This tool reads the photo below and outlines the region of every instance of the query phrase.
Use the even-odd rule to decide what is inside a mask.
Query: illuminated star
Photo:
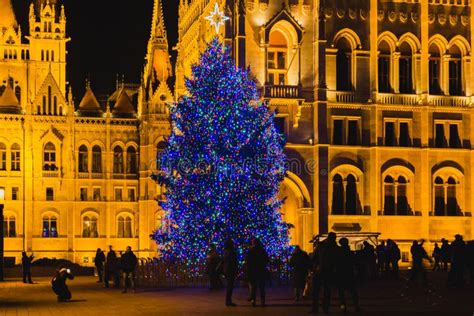
[[[211,25],[211,26],[215,26],[216,34],[219,34],[220,27],[225,25],[225,22],[229,20],[230,18],[224,15],[224,12],[219,10],[219,6],[216,2],[215,7],[213,12],[211,12],[209,16],[205,17],[206,20],[210,21]]]

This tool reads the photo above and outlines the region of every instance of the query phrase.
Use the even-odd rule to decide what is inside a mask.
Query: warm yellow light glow
[[[2,187],[0,187],[0,201],[4,201],[5,197],[5,189]]]

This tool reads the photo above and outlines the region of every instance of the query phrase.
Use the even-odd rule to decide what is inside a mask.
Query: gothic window
[[[42,99],[42,104],[43,110],[42,114],[45,115],[47,114],[47,107],[46,96],[43,96]]]
[[[44,61],[45,59],[45,57],[44,50],[41,50],[41,61]]]
[[[384,214],[387,215],[395,215],[395,182],[392,176],[386,176],[384,180]]]
[[[84,145],[83,145],[79,147],[78,168],[80,173],[87,173],[88,171],[88,150],[86,146]]]
[[[48,115],[52,115],[53,114],[52,109],[52,87],[50,86],[48,86],[48,109],[46,114]]]
[[[458,203],[457,192],[459,184],[454,177],[450,177],[445,181],[440,177],[436,177],[434,184],[434,193],[435,197],[434,206],[434,216],[460,216],[460,207]]]
[[[84,216],[83,219],[83,230],[82,237],[85,238],[95,238],[99,237],[98,232],[98,220],[96,216],[92,215],[93,216]]]
[[[116,174],[123,174],[124,172],[124,159],[123,150],[120,146],[116,146],[114,149],[113,169],[113,172]]]
[[[359,196],[357,190],[357,181],[354,175],[348,174],[344,182],[342,175],[336,174],[333,178],[332,205],[332,214],[337,215],[355,215],[360,213],[360,209]]]
[[[5,215],[3,221],[3,227],[4,237],[11,238],[13,238],[17,236],[16,229],[16,217],[12,215]]]
[[[397,194],[396,200],[397,202],[397,215],[408,215],[409,211],[408,201],[407,196],[407,181],[403,176],[399,176],[398,179],[396,195]]]
[[[53,101],[53,114],[55,115],[59,114],[57,112],[57,96],[54,96]]]
[[[358,201],[357,190],[356,180],[355,177],[351,174],[347,176],[346,183],[347,181],[346,188],[346,198],[345,202],[346,202],[345,208],[346,214],[353,215],[357,214],[357,199]]]
[[[137,172],[137,155],[136,150],[133,146],[129,146],[127,149],[127,174],[136,174]]]
[[[435,95],[441,95],[441,55],[438,46],[434,44],[430,46],[429,52],[430,56],[429,63],[429,90],[430,94]]]
[[[462,62],[461,57],[462,57],[460,49],[456,45],[452,45],[449,51],[450,56],[449,65],[449,95],[459,96],[463,95],[462,80]]]
[[[49,142],[45,145],[44,149],[43,158],[43,170],[48,171],[55,171],[58,169],[56,163],[56,152],[55,145],[50,142]]]
[[[15,88],[15,95],[19,103],[21,104],[21,88],[18,84]]]
[[[382,41],[379,47],[378,68],[378,88],[379,92],[386,93],[391,92],[390,75],[391,55],[391,50],[389,46],[386,41]]]
[[[287,41],[283,34],[279,31],[274,31],[270,33],[269,46],[267,52],[267,70],[268,76],[267,80],[270,85],[284,85],[287,83],[288,51],[288,46]]]
[[[400,47],[399,71],[399,92],[405,94],[409,94],[413,93],[413,87],[412,64],[412,49],[408,43],[404,42]]]
[[[384,179],[384,188],[383,215],[410,215],[411,210],[408,199],[408,181],[406,177],[401,175],[397,177],[398,176],[387,175]]]
[[[58,221],[56,216],[54,215],[44,215],[42,219],[42,237],[47,238],[56,238],[59,236],[58,231]]]
[[[55,57],[54,59],[55,56],[54,51],[51,51],[51,61],[55,62],[54,61]]]
[[[49,51],[50,50],[46,50],[46,61],[49,61],[50,59],[50,58],[49,55],[50,57]]]
[[[352,83],[351,58],[352,54],[352,50],[350,44],[347,39],[341,38],[337,44],[337,50],[338,48],[336,59],[336,89],[339,91],[353,91]]]
[[[102,173],[102,162],[101,147],[97,145],[96,144],[93,148],[92,153],[92,172],[95,173]]]
[[[345,214],[344,213],[344,188],[343,179],[341,175],[337,174],[333,177],[333,186],[332,207],[332,214],[337,215]]]
[[[5,171],[7,168],[7,149],[5,145],[6,144],[0,143],[0,170]]]
[[[124,215],[120,215],[117,220],[118,233],[117,234],[118,238],[132,238],[132,220],[130,216]]]
[[[19,145],[15,143],[11,147],[11,170],[14,171],[20,171],[21,166],[21,150]]]

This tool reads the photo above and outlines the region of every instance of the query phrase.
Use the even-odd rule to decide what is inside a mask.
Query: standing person
[[[23,283],[26,283],[33,284],[31,274],[31,264],[34,257],[33,255],[29,256],[28,256],[26,252],[22,252],[22,265],[23,279]]]
[[[450,246],[447,240],[443,238],[442,237],[441,244],[441,258],[442,268],[444,271],[448,271],[448,265],[450,261],[451,254],[450,253]]]
[[[336,275],[336,268],[340,251],[336,241],[336,234],[331,231],[328,235],[326,240],[319,245],[315,253],[316,258],[314,259],[317,263],[317,277],[316,282],[313,277],[313,297],[312,312],[317,314],[319,307],[319,296],[320,288],[323,287],[323,302],[322,306],[325,313],[328,313],[331,299],[331,289],[334,284]]]
[[[398,246],[394,240],[388,239],[387,242],[387,248],[388,262],[390,266],[391,275],[395,278],[398,278],[399,274],[399,267],[398,263],[401,259],[401,252]]]
[[[371,245],[368,241],[364,241],[363,244],[364,245],[363,252],[363,256],[366,268],[368,280],[373,281],[376,277],[377,264],[376,261],[375,249],[373,245]]]
[[[103,276],[105,259],[105,255],[103,251],[99,248],[98,248],[94,259],[94,263],[96,267],[99,279],[97,282],[98,283],[102,283],[103,281]]]
[[[74,279],[74,277],[71,273],[70,269],[68,269],[61,265],[56,272],[51,282],[53,291],[57,296],[58,302],[64,302],[69,300],[73,297],[67,286],[66,281],[68,279]]]
[[[347,310],[345,296],[345,292],[348,291],[351,293],[353,303],[356,311],[360,311],[359,303],[359,299],[356,287],[356,281],[354,273],[355,267],[355,257],[351,250],[349,246],[349,240],[346,238],[341,238],[339,242],[340,246],[340,253],[338,263],[336,270],[338,280],[339,292],[339,297],[341,305],[341,311],[346,312]]]
[[[221,259],[214,244],[209,245],[209,250],[207,254],[206,261],[206,265],[207,273],[209,276],[210,286],[210,290],[218,289],[222,286],[220,281],[218,267],[219,267],[221,263]]]
[[[388,264],[387,255],[387,248],[385,244],[385,241],[381,241],[381,243],[376,247],[377,261],[377,271],[380,275],[384,275],[388,270],[387,268]]]
[[[431,263],[431,259],[428,256],[423,246],[424,241],[422,240],[419,244],[416,240],[412,242],[411,251],[413,263],[410,279],[411,282],[415,282],[419,274],[426,285],[427,280],[426,271],[423,265],[423,259],[429,260]]]
[[[455,235],[455,240],[451,244],[451,269],[448,278],[450,284],[460,287],[464,285],[464,271],[466,260],[466,245],[461,235]]]
[[[133,252],[130,246],[128,246],[125,253],[121,256],[121,267],[123,271],[123,276],[124,288],[121,293],[126,293],[127,291],[128,285],[128,281],[130,281],[131,288],[133,293],[135,292],[135,269],[138,262],[136,255]]]
[[[474,241],[468,241],[466,245],[466,266],[469,271],[470,275],[471,284],[474,283]]]
[[[119,286],[117,282],[117,276],[118,260],[115,251],[113,250],[111,244],[109,247],[109,251],[107,254],[105,265],[104,274],[104,286],[105,288],[109,288],[109,282],[112,277],[114,281],[114,287],[118,287]]]
[[[289,265],[292,269],[292,274],[293,284],[295,291],[295,302],[300,300],[305,287],[308,274],[310,266],[310,260],[308,254],[304,251],[298,246],[296,245],[289,262]]]
[[[434,248],[432,255],[432,257],[434,261],[433,271],[437,271],[441,270],[440,262],[441,260],[441,249],[438,245],[438,243],[435,243]]]
[[[251,287],[251,291],[250,295],[252,306],[256,306],[256,298],[257,288],[259,289],[261,300],[262,306],[265,306],[265,283],[267,272],[267,265],[269,261],[268,255],[266,251],[263,247],[259,239],[253,238],[251,246],[246,257],[248,279],[250,283]]]
[[[223,268],[223,272],[225,276],[226,282],[226,306],[237,306],[232,300],[232,296],[236,278],[238,271],[238,262],[237,255],[235,251],[234,243],[232,239],[228,239],[224,245],[224,253],[222,262]]]

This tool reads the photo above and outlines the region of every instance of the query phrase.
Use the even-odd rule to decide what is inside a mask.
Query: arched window
[[[44,149],[43,162],[43,170],[48,171],[55,171],[58,169],[56,163],[56,152],[55,145],[50,142],[49,142],[45,145]]]
[[[459,216],[461,212],[457,197],[458,183],[454,177],[450,177],[445,181],[440,177],[436,177],[434,184],[434,193],[435,197],[434,206],[435,210],[434,211],[435,216]]]
[[[136,150],[133,146],[129,146],[127,149],[127,174],[136,174],[137,172],[137,155]]]
[[[382,41],[379,46],[378,69],[378,88],[379,92],[386,93],[390,93],[391,91],[390,75],[391,59],[391,51],[390,47],[386,41]]]
[[[87,173],[88,171],[88,151],[87,146],[83,145],[82,144],[79,148],[78,166],[79,172],[83,173]]]
[[[98,220],[96,216],[92,215],[93,216],[84,216],[83,219],[83,230],[82,237],[87,238],[95,238],[99,237],[98,232]]]
[[[430,58],[429,61],[429,93],[433,95],[441,95],[441,53],[438,46],[436,44],[432,44],[429,49]]]
[[[338,48],[336,59],[336,89],[339,91],[353,91],[352,83],[352,79],[351,62],[352,51],[351,46],[349,42],[346,38],[342,37],[337,43],[337,50]]]
[[[409,208],[407,196],[407,181],[403,176],[399,176],[398,178],[397,189],[397,215],[408,215],[409,213]]]
[[[59,114],[57,112],[57,96],[54,96],[53,99],[53,114],[55,115]]]
[[[55,56],[54,51],[51,51],[51,61],[53,61],[54,63],[55,57],[54,59]]]
[[[3,221],[3,223],[4,237],[11,238],[13,238],[17,236],[16,229],[16,217],[13,215],[5,215]]]
[[[449,50],[450,57],[449,62],[449,94],[455,96],[459,96],[463,95],[462,78],[462,54],[458,46],[452,45]]]
[[[21,150],[19,145],[15,143],[15,144],[12,145],[11,150],[11,170],[14,171],[20,171],[21,167]]]
[[[0,143],[0,170],[5,171],[7,167],[7,149],[5,145],[6,144]]]
[[[351,174],[347,176],[346,182],[347,180],[346,189],[346,214],[350,215],[354,215],[357,214],[358,196],[357,191],[356,178]]]
[[[332,214],[337,215],[345,214],[344,213],[344,188],[343,179],[340,174],[336,174],[333,178],[333,187],[332,208]]]
[[[403,42],[400,46],[399,72],[399,92],[405,94],[409,94],[413,93],[413,80],[412,69],[413,69],[412,65],[413,53],[411,47],[407,42]]]
[[[52,115],[52,87],[50,86],[48,86],[48,109],[47,113],[48,115]]]
[[[395,186],[394,179],[390,176],[386,176],[384,180],[384,214],[387,215],[395,215]]]
[[[45,59],[45,57],[44,50],[41,50],[41,61],[44,61]]]
[[[113,171],[116,174],[123,174],[124,172],[124,163],[123,150],[120,146],[116,146],[114,149]]]
[[[42,237],[49,238],[56,238],[59,236],[58,231],[58,221],[56,216],[54,215],[44,215],[42,219]]]
[[[92,172],[95,173],[102,173],[102,162],[101,147],[97,145],[96,144],[93,148],[92,153]]]
[[[21,104],[21,88],[18,84],[15,88],[15,95],[19,103]]]
[[[267,52],[267,71],[268,75],[267,80],[270,85],[283,85],[287,84],[288,50],[288,46],[287,41],[285,37],[281,31],[275,30],[270,33],[269,46]]]
[[[47,115],[47,107],[46,100],[46,96],[43,96],[42,99],[42,104],[43,110],[42,114],[45,115]]]
[[[132,220],[130,216],[125,215],[121,216],[118,217],[118,221],[117,225],[118,229],[118,233],[117,234],[118,238],[132,238]]]

